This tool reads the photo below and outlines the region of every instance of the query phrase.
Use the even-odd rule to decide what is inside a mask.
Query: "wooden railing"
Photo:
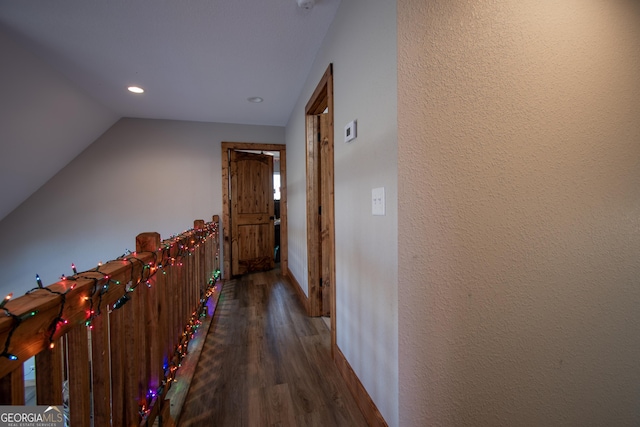
[[[88,271],[73,274],[45,288],[38,277],[35,288],[19,298],[5,299],[0,306],[0,405],[21,405],[25,404],[24,362],[35,355],[37,405],[68,405],[69,425],[74,426],[151,426],[157,418],[166,421],[162,425],[171,425],[168,405],[164,399],[187,348],[187,344],[199,322],[210,296],[219,294],[218,217],[214,216],[211,223],[196,219],[193,229],[162,241],[158,233],[142,233],[136,237],[136,250]]]

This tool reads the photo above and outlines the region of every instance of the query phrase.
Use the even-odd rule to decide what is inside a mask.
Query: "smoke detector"
[[[315,3],[315,0],[296,0],[299,7],[307,10],[312,9]]]

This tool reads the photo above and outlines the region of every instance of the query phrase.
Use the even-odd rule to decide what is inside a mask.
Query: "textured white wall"
[[[334,63],[335,183],[336,289],[337,302],[336,313],[338,345],[388,423],[393,426],[398,424],[397,293],[397,97],[396,50],[396,1],[380,0],[343,0],[315,61],[308,80],[290,119],[286,130],[289,225],[289,267],[305,290],[307,286],[306,205],[304,107],[329,63]],[[371,216],[371,189],[384,186],[386,197],[386,216]],[[346,145],[343,136],[344,126],[353,119],[358,119],[358,138]]]
[[[638,388],[640,381],[640,15],[640,2],[625,0],[599,1],[595,0],[535,1],[496,0],[455,2],[445,0],[398,0],[399,302],[400,424],[404,426],[464,426],[639,425]]]
[[[71,274],[70,266],[73,261],[82,271],[93,267],[100,261],[107,261],[135,248],[135,236],[141,232],[156,231],[164,238],[192,227],[195,219],[211,220],[213,214],[222,215],[220,141],[284,143],[284,127],[279,127],[136,119],[121,119],[83,152],[0,223],[0,234],[10,244],[0,245],[0,295],[12,292],[18,295],[35,286],[35,273],[40,274],[45,284],[53,283],[63,274]]]

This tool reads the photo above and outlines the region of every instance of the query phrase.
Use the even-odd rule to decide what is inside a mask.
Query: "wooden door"
[[[231,240],[232,275],[238,275],[254,271],[262,271],[274,269],[274,228],[273,157],[265,154],[257,154],[231,150],[230,157],[231,205]]]

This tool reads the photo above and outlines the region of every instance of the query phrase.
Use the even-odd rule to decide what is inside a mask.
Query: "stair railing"
[[[219,219],[217,214],[210,223],[196,219],[193,229],[161,241],[159,233],[141,233],[136,238],[136,250],[90,270],[73,274],[45,288],[37,277],[37,286],[22,297],[0,301],[0,405],[25,405],[24,362],[35,355],[37,405],[64,406],[68,424],[72,426],[151,426],[157,420],[171,426],[169,407],[165,398],[192,336],[207,308],[208,298],[219,295]]]

